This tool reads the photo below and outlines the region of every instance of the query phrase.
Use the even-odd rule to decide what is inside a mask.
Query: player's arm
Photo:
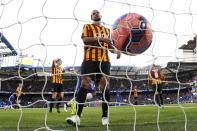
[[[98,45],[98,38],[90,37],[83,37],[82,39],[85,45],[90,45],[94,46]]]
[[[114,45],[114,41],[115,40],[111,39],[111,35],[109,35],[107,40],[106,41],[107,45],[108,43],[108,48],[111,50],[108,50],[112,53],[113,53],[117,54],[117,58],[118,60],[121,56],[121,51],[117,49]],[[110,32],[110,30],[108,31]],[[110,33],[110,34],[111,34],[112,33]]]
[[[99,42],[103,42],[107,44],[108,44],[109,48],[109,49],[113,49],[115,50],[111,52],[118,54],[117,55],[117,59],[121,58],[120,57],[120,53],[121,55],[120,51],[118,51],[112,44],[112,40],[111,42],[110,36],[106,37],[95,37],[91,36],[91,30],[88,24],[86,24],[85,26],[84,24],[82,35],[81,37],[85,45],[97,46]]]
[[[111,49],[113,49],[109,51],[116,54],[117,54],[117,59],[119,59],[121,55],[121,52],[115,48],[112,44],[110,39],[109,38],[101,37],[96,38],[92,37],[84,37],[82,38],[85,45],[90,45],[94,46],[98,45],[98,42],[103,42],[108,44],[110,50]]]
[[[94,46],[98,45],[98,42],[103,42],[108,44],[112,42],[111,41],[109,38],[99,37],[93,38],[95,37],[83,37],[82,39],[85,45],[90,45]]]
[[[121,51],[120,51],[114,46],[113,45],[110,39],[110,43],[108,45],[111,53],[113,53],[117,54],[117,58],[118,60],[121,56]]]
[[[107,43],[107,44],[111,42],[109,38],[100,37],[98,36],[99,37],[95,37],[92,35],[92,31],[89,24],[85,24],[83,28],[82,36],[81,37],[85,45],[89,45],[96,46],[98,45],[98,42],[103,42]]]

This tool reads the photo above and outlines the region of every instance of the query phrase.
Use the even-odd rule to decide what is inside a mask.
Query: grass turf
[[[135,106],[136,114],[137,115],[136,119],[136,123],[135,130],[138,131],[158,131],[157,122],[158,110],[159,112],[159,127],[161,131],[185,131],[185,118],[184,114],[182,110],[184,109],[187,117],[187,127],[186,125],[187,131],[197,131],[197,104],[188,104],[186,105],[182,105],[184,108],[177,107],[177,105],[172,105],[168,106],[163,109],[159,109],[155,106]],[[47,119],[46,123],[49,128],[55,130],[76,131],[76,126],[68,125],[65,120],[66,117],[70,116],[70,112],[64,112],[62,108],[61,113],[57,113],[55,108],[52,113],[48,113],[47,109],[30,108],[28,109],[16,110],[10,109],[8,110],[0,109],[0,131],[16,131],[19,118],[22,111],[22,118],[19,124],[20,131],[31,131],[45,126],[45,121],[46,113],[47,111]],[[119,107],[110,107],[110,123],[109,127],[110,131],[134,131],[134,110],[133,106],[123,106]],[[79,127],[79,131],[103,131],[107,130],[107,127],[101,125],[101,107],[94,107],[90,108],[84,108],[83,114],[81,118],[81,124]],[[41,129],[38,131],[44,131],[47,129]]]

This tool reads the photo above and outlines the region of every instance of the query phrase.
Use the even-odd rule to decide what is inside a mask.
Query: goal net
[[[33,0],[1,0],[0,11],[0,70],[0,109],[7,109],[5,110],[0,110],[0,114],[6,113],[0,120],[2,122],[4,117],[10,122],[13,116],[15,126],[9,128],[8,123],[4,123],[0,129],[11,130],[89,130],[115,130],[119,129],[126,130],[153,130],[157,131],[184,130],[195,130],[194,125],[196,117],[191,117],[191,113],[195,113],[196,103],[196,71],[197,57],[196,53],[197,11],[196,7],[197,3],[195,0],[136,0],[84,0],[74,0],[70,1],[60,0],[41,0],[37,1]],[[69,102],[76,94],[76,90],[77,79],[84,54],[84,45],[81,36],[84,24],[92,23],[90,15],[93,9],[99,10],[102,15],[102,22],[104,26],[111,29],[115,20],[124,14],[129,13],[137,13],[142,15],[150,22],[153,35],[153,39],[151,45],[146,51],[141,54],[135,55],[127,55],[123,52],[120,59],[116,59],[116,55],[109,53],[111,65],[110,83],[110,91],[111,99],[108,103],[108,115],[110,123],[103,127],[101,123],[101,112],[102,94],[98,87],[96,90],[97,96],[93,99],[85,102],[85,107],[81,119],[81,126],[69,126],[66,122],[65,118],[70,116],[70,112],[63,112],[63,105]],[[61,114],[49,113],[49,108],[51,93],[51,80],[52,74],[51,69],[52,61],[56,58],[62,58],[62,65],[65,70],[63,74],[63,83],[64,99],[61,103]],[[162,91],[164,107],[157,104],[158,86],[155,91],[149,84],[148,76],[154,63],[161,70],[165,77],[162,81],[163,86]],[[15,92],[17,83],[22,83],[22,92],[24,93],[13,105],[15,114],[11,111],[8,103],[9,97]],[[3,37],[7,39],[12,48],[2,40]],[[39,122],[32,119],[39,115]],[[4,53],[9,48],[8,56]],[[27,114],[32,111],[33,115]],[[178,126],[174,126],[173,123],[178,124]],[[135,93],[137,87],[137,97]],[[142,115],[147,117],[146,119]]]

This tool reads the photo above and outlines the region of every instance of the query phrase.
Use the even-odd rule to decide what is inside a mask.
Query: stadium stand
[[[176,81],[176,72],[173,71],[177,69],[178,63],[170,62],[167,67],[163,68],[165,72],[166,76],[166,80],[165,85],[163,90],[164,98],[164,103],[177,103],[177,92],[180,87],[180,101],[188,101],[192,98],[191,91],[191,87],[188,83],[196,74],[196,69],[195,64],[187,63],[181,63],[179,74],[179,80],[181,83],[174,82]],[[49,100],[51,94],[50,90],[51,84],[50,80],[51,78],[51,71],[50,67],[44,67],[47,77],[40,73],[43,68],[41,67],[21,67],[20,71],[21,77],[25,78],[27,79],[23,79],[23,87],[22,91],[26,94],[22,95],[22,99],[21,105],[25,105],[42,99],[41,95],[43,90],[43,94],[46,100]],[[132,78],[132,84],[137,86],[139,89],[139,104],[153,104],[153,97],[154,93],[152,89],[148,86],[147,79],[148,67],[139,70],[135,67],[130,67],[129,72],[129,77]],[[115,97],[118,92],[122,96],[122,102],[128,103],[128,98],[130,91],[131,86],[129,81],[126,77],[125,71],[127,67],[112,67],[112,75],[124,78],[122,79],[118,79],[112,78],[110,82],[111,92],[111,100],[115,102]],[[1,96],[0,100],[6,103],[8,98],[16,89],[16,84],[21,80],[18,78],[14,78],[18,72],[18,66],[13,67],[9,67],[1,68],[0,72],[1,80],[1,90],[0,92]],[[77,80],[76,81],[76,76],[72,73],[72,69],[68,67],[66,70],[67,73],[63,74],[64,81],[63,86],[65,92],[65,96],[64,100],[67,101],[72,98],[74,93]],[[101,94],[97,88],[97,99],[99,99]],[[34,107],[43,107],[43,103],[34,105]],[[8,80],[3,80],[8,78],[10,77],[14,77]],[[133,101],[133,94],[130,99]],[[45,79],[47,82],[44,88],[45,83]],[[79,70],[79,67],[74,68]],[[188,79],[185,79],[186,75]],[[190,66],[190,68],[187,67]]]

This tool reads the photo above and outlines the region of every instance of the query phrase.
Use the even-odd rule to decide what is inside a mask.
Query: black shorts
[[[62,84],[56,83],[51,83],[53,84],[52,87],[51,92],[63,92],[63,88]]]
[[[134,96],[134,100],[137,100],[138,98],[138,96]]]
[[[152,87],[155,92],[157,88],[157,90],[158,94],[162,94],[162,84],[156,84],[158,85],[155,84],[153,85],[152,86]]]
[[[98,61],[83,61],[82,65],[81,66],[81,72],[82,76],[84,74],[97,73],[99,74],[92,74],[87,76],[90,76],[92,80],[93,80],[97,83],[99,82],[101,77],[102,77],[102,74],[100,73],[103,73],[107,75],[110,75],[110,69],[111,65],[110,62],[102,62],[102,63],[100,62]],[[101,63],[101,64],[101,68],[100,69],[100,64]]]

